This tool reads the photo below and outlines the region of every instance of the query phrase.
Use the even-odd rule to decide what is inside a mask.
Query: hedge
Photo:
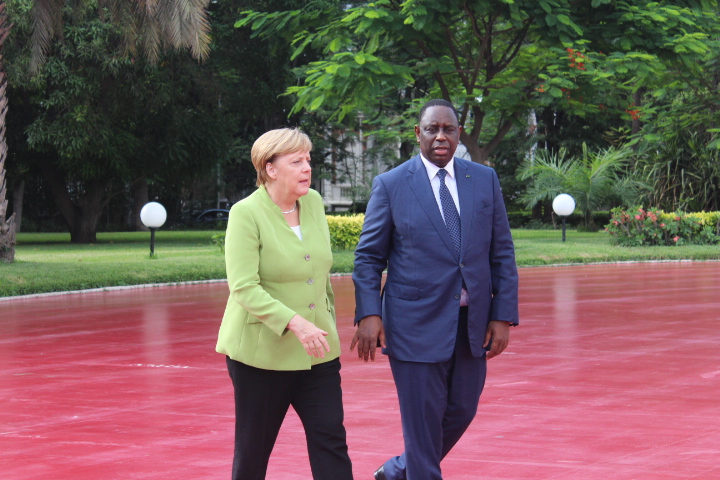
[[[336,249],[347,250],[354,249],[358,243],[364,220],[364,214],[356,214],[352,215],[326,215],[331,237],[331,246]],[[211,243],[215,245],[223,252],[225,247],[225,233],[220,233],[212,237]]]
[[[331,244],[333,248],[346,250],[353,249],[357,246],[364,221],[364,214],[356,214],[354,215],[341,216],[335,215],[328,215],[327,219],[331,237]]]
[[[552,228],[552,223],[547,223],[541,220],[533,219],[531,211],[512,211],[507,213],[510,226],[514,229],[519,228],[541,229],[546,228]],[[593,213],[594,222],[598,225],[605,225],[610,221],[611,213],[608,211],[598,211]],[[570,227],[576,227],[584,224],[584,218],[582,214],[576,212],[566,218],[566,225]],[[560,219],[556,217],[556,222],[560,224]]]

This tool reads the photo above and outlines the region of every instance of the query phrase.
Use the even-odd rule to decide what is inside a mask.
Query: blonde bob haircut
[[[280,129],[270,130],[262,135],[255,141],[251,150],[251,159],[257,173],[257,180],[256,184],[258,187],[266,184],[269,180],[266,170],[266,165],[271,162],[277,157],[282,155],[299,152],[312,151],[312,142],[306,134],[298,129],[292,128],[282,128]]]

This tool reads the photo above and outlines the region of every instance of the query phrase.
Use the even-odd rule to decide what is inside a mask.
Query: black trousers
[[[351,463],[348,453],[340,382],[340,363],[339,359],[313,366],[310,370],[292,371],[263,370],[226,358],[228,370],[234,386],[236,423],[235,428],[235,445],[232,476],[232,480],[265,480],[269,458],[288,408],[292,405],[304,425],[313,480],[349,480],[353,479]]]

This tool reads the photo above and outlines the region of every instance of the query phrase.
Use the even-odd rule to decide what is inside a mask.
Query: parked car
[[[229,210],[225,209],[210,209],[204,211],[197,216],[194,221],[196,223],[216,223],[220,221],[227,222],[229,217]]]

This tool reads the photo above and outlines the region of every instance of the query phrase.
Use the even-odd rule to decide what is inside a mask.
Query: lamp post
[[[565,194],[558,194],[553,201],[552,206],[555,213],[562,218],[562,241],[565,242],[566,238],[566,217],[571,214],[572,214],[575,208],[575,202],[572,196]]]
[[[140,217],[143,224],[150,229],[151,233],[150,256],[151,258],[155,257],[154,250],[155,230],[160,227],[165,223],[167,216],[166,210],[160,203],[154,202],[149,202],[143,206],[140,213]]]

